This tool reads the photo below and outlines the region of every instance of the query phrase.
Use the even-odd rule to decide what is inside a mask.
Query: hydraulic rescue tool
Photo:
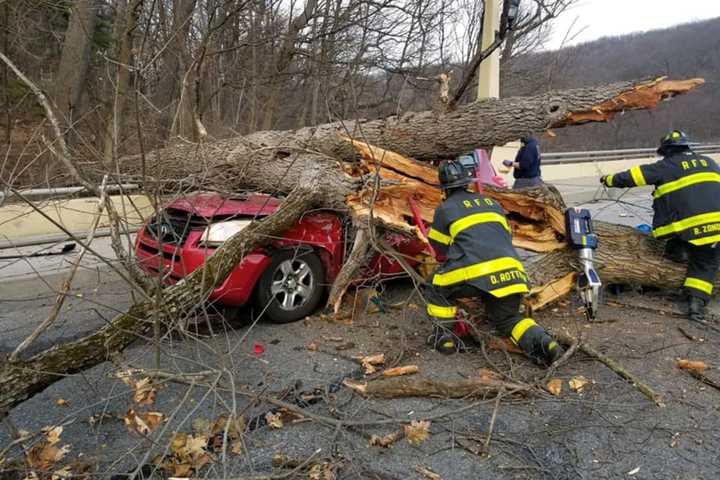
[[[578,251],[581,270],[578,275],[577,282],[577,289],[585,307],[587,318],[592,321],[596,318],[599,305],[599,294],[602,283],[594,267],[593,252],[598,247],[598,238],[593,229],[590,211],[586,209],[569,208],[565,213],[567,242],[572,248]]]

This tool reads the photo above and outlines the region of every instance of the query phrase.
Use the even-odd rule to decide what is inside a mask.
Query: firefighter
[[[673,261],[687,262],[687,271],[683,288],[684,296],[682,300],[691,321],[705,322],[705,306],[713,291],[713,285],[720,261],[717,245],[720,240],[720,167],[710,158],[693,152],[687,135],[680,131],[675,130],[662,137],[657,153],[664,158],[653,164],[636,166],[627,171],[601,177],[600,182],[608,187],[623,188],[650,185],[655,187],[653,194],[653,234],[655,238],[669,240],[666,244],[666,256]]]
[[[433,223],[428,236],[439,257],[445,260],[431,276],[424,289],[428,315],[433,322],[435,331],[431,339],[436,349],[443,353],[454,353],[461,347],[461,341],[451,333],[455,325],[456,309],[454,299],[477,297],[485,304],[489,320],[502,337],[509,337],[536,363],[548,365],[562,356],[563,348],[540,326],[531,318],[524,317],[519,313],[523,294],[528,293],[528,278],[511,242],[511,230],[501,206],[493,200],[468,189],[468,185],[473,182],[474,172],[466,168],[457,160],[445,160],[439,166],[439,177],[445,200],[435,212]]]

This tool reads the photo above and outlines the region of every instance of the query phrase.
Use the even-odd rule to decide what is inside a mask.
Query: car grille
[[[147,232],[160,243],[174,245],[183,245],[191,231],[196,231],[203,230],[209,225],[209,219],[181,210],[169,208],[164,210],[148,223],[147,228]]]

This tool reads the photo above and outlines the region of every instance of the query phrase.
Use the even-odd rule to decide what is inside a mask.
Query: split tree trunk
[[[419,202],[423,218],[428,221],[440,200],[434,168],[411,159],[430,160],[455,156],[475,148],[507,143],[530,131],[610,119],[618,111],[654,107],[659,101],[691,90],[704,82],[699,79],[676,82],[661,80],[630,82],[544,94],[536,97],[489,100],[465,106],[449,113],[422,112],[372,121],[355,120],[284,132],[263,132],[218,142],[169,148],[147,155],[147,172],[159,182],[195,181],[198,188],[233,192],[250,189],[276,194],[290,194],[276,213],[248,227],[221,246],[203,267],[165,291],[162,318],[170,324],[202,302],[211,290],[221,283],[246,254],[289,227],[311,206],[347,210],[358,225],[366,224],[369,230],[388,228],[416,235],[416,229],[411,223],[407,200],[411,195]],[[42,352],[29,359],[0,363],[0,412],[14,406],[63,377],[99,363],[147,331],[156,312],[154,303],[146,300],[115,318],[109,325],[83,339]],[[519,192],[486,189],[486,193],[501,202],[509,214],[516,246],[549,254],[527,268],[535,284],[547,286],[533,293],[547,303],[554,299],[550,285],[566,281],[573,270],[574,255],[564,247],[563,204],[557,192],[547,189]],[[634,281],[672,286],[680,284],[681,268],[660,258],[658,244],[625,227],[597,225],[602,238],[598,255],[601,275],[608,281]],[[139,171],[140,157],[129,157],[120,162],[127,172]],[[351,278],[346,269],[337,278]],[[632,261],[645,255],[643,264]],[[350,269],[358,262],[349,262]]]

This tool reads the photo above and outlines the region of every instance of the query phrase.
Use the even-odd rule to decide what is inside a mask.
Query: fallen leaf
[[[45,433],[47,441],[51,446],[59,442],[61,435],[63,431],[63,426],[57,426],[55,427],[50,427],[43,429],[44,434]]]
[[[56,400],[56,404],[59,406],[69,406],[69,404],[66,399],[60,398]]]
[[[426,467],[421,466],[417,466],[415,469],[417,473],[430,480],[442,480],[441,476],[430,469]]]
[[[573,378],[569,382],[570,388],[576,392],[581,393],[584,387],[590,381],[586,377],[582,376],[578,376]]]
[[[307,346],[308,351],[312,352],[316,352],[318,350],[318,346],[317,343],[313,342],[312,342]]]
[[[413,444],[417,444],[421,443],[429,438],[430,434],[429,430],[430,426],[430,421],[417,421],[413,420],[409,425],[404,426],[405,435],[409,443]]]
[[[133,397],[133,401],[139,405],[150,405],[154,403],[156,395],[156,390],[153,384],[151,379],[149,377],[145,377],[134,384],[135,393]]]
[[[387,448],[402,438],[405,434],[404,428],[397,431],[383,436],[377,435],[372,435],[369,441],[369,445],[378,447]]]
[[[133,409],[129,410],[124,418],[124,421],[129,430],[142,435],[147,435],[156,429],[164,419],[164,414],[157,412],[148,412],[138,415]]]
[[[308,471],[308,480],[335,480],[336,478],[334,468],[331,464],[327,463],[315,463]]]
[[[561,395],[563,383],[562,379],[556,378],[552,378],[548,383],[546,387],[547,391],[553,395],[557,396]]]
[[[183,432],[178,432],[173,436],[170,447],[171,454],[163,457],[159,460],[156,459],[155,463],[160,463],[163,468],[177,477],[188,477],[193,470],[196,472],[212,460],[206,449],[208,442],[208,438],[200,435],[193,436]]]
[[[187,442],[188,433],[182,432],[176,432],[173,436],[170,446],[170,448],[173,453],[177,453],[182,452]]]
[[[205,447],[207,446],[208,440],[205,436],[196,436],[188,435],[187,439],[185,447],[186,447],[188,453],[192,456],[198,456],[206,454]]]
[[[271,428],[280,429],[284,426],[280,413],[276,413],[268,412],[265,417],[268,424]]]
[[[231,452],[235,454],[239,455],[243,454],[244,450],[243,444],[239,441],[235,441],[232,445],[231,448]]]
[[[701,361],[693,361],[685,359],[678,359],[676,364],[680,369],[696,371],[697,372],[702,372],[708,368],[707,364]]]
[[[32,446],[27,452],[26,459],[31,468],[38,470],[45,471],[49,470],[67,454],[70,450],[70,446],[66,445],[61,448],[56,447],[59,440],[59,432],[56,437],[53,432],[51,440],[41,441]],[[62,427],[57,427],[49,432],[62,431]]]
[[[238,417],[232,416],[228,417],[224,416],[220,416],[215,422],[212,428],[212,435],[224,435],[227,427],[227,436],[232,440],[238,439],[242,433],[246,428],[246,422],[243,416]]]
[[[129,387],[134,389],[135,382],[133,378],[133,375],[141,371],[137,369],[127,369],[129,370],[122,371],[115,373],[115,377],[119,379]]]

